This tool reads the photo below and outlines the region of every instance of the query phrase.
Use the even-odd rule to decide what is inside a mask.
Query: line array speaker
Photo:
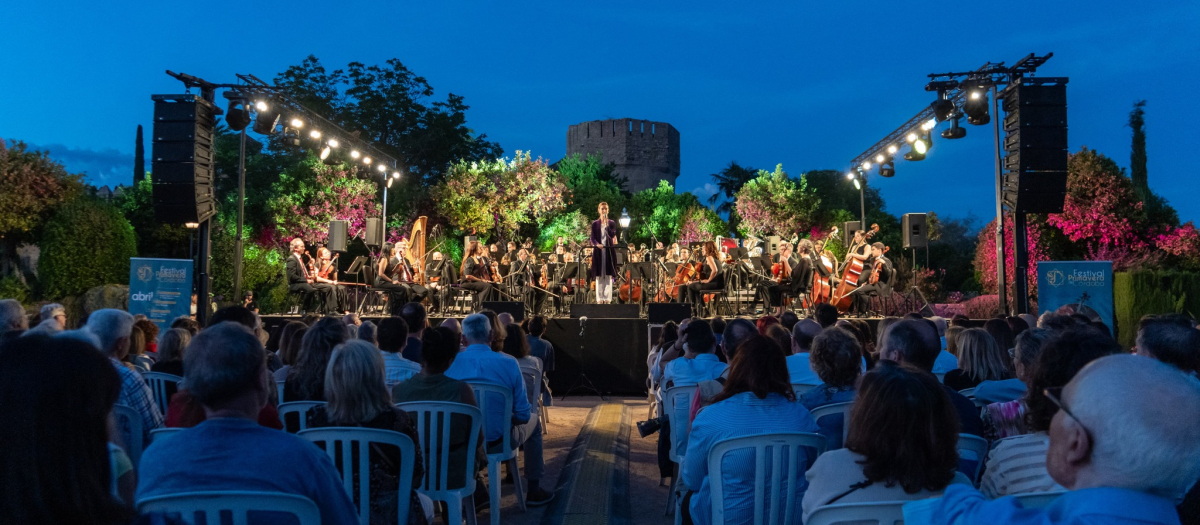
[[[216,108],[204,98],[190,94],[179,95],[153,95],[154,107],[154,121],[152,141],[152,199],[156,217],[164,223],[197,223],[205,221],[216,212],[213,188],[213,148]]]
[[[1065,200],[1068,160],[1066,86],[1064,81],[1055,85],[1018,83],[1006,88],[1001,94],[1006,115],[1003,122],[1005,133],[1005,150],[1003,188],[1003,202],[1017,213],[1057,213],[1062,211]]]

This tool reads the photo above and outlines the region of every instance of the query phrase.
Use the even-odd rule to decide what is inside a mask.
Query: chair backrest
[[[826,438],[818,434],[808,433],[771,433],[733,438],[720,441],[713,445],[707,457],[710,479],[724,480],[729,477],[722,472],[725,455],[735,451],[749,450],[753,453],[754,463],[753,486],[754,523],[765,525],[799,523],[801,510],[797,496],[799,486],[806,483],[805,474],[808,464],[809,448],[815,449],[817,456],[825,450]],[[723,495],[724,483],[710,483],[712,523],[725,523]]]
[[[117,430],[123,440],[122,444],[134,467],[138,466],[144,446],[144,430],[140,413],[131,407],[120,404],[114,404],[113,415]]]
[[[463,496],[473,493],[475,486],[473,475],[475,471],[475,456],[483,421],[483,415],[477,407],[465,404],[449,402],[408,402],[395,404],[397,408],[408,413],[416,425],[424,468],[424,478],[418,490],[435,500],[446,501],[445,496],[452,494]],[[465,487],[450,487],[449,461],[451,454],[452,420],[456,415],[467,418],[469,435],[466,446],[463,478]]]
[[[795,395],[798,397],[819,385],[814,384],[792,383],[791,385],[793,389]]]
[[[989,444],[987,440],[977,436],[965,434],[960,434],[958,441],[957,448],[960,458],[960,465],[966,462],[968,466],[972,464],[974,468],[969,472],[963,472],[974,484],[978,484],[984,463],[986,459],[989,448]]]
[[[1024,509],[1042,509],[1047,507],[1060,496],[1066,493],[1065,491],[1018,494],[1012,495],[1021,505]]]
[[[170,398],[178,389],[178,384],[183,378],[175,375],[158,372],[146,372],[141,375],[153,393],[153,398],[163,414],[165,415],[170,402]]]
[[[538,369],[521,365],[519,368],[526,385],[527,393],[531,407],[538,407],[537,401],[541,396],[542,373]]]
[[[162,428],[151,430],[150,434],[151,436],[151,443],[155,442],[160,438],[186,430],[186,428],[173,427],[171,428]]]
[[[360,267],[363,273],[364,282],[370,287],[375,287],[375,269],[374,264],[365,264]]]
[[[515,457],[515,451],[511,444],[511,431],[514,400],[510,389],[502,385],[491,383],[481,382],[475,383],[468,383],[473,391],[478,407],[484,418],[485,436],[491,434],[490,430],[499,429],[502,435],[502,441],[501,452],[489,455],[502,460],[506,460]],[[493,420],[496,413],[502,414],[500,420]],[[493,404],[500,404],[499,408],[494,407]]]
[[[308,411],[317,406],[324,405],[326,402],[312,401],[296,401],[294,402],[281,403],[277,408],[280,420],[284,427],[284,430],[290,433],[296,433],[307,429],[307,415]],[[288,418],[288,414],[295,414],[295,416]],[[289,419],[293,420],[289,425]]]
[[[834,403],[818,407],[811,412],[814,419],[819,425],[822,418],[836,414],[842,414],[843,418],[842,431],[842,443],[845,443],[848,436],[848,432],[850,419],[850,413],[854,404],[852,402]]]
[[[937,373],[935,374],[934,374],[937,379],[939,383],[944,383],[944,379],[945,373]]]
[[[874,502],[870,503],[858,503],[836,504],[819,507],[813,512],[806,521],[806,525],[833,525],[845,523],[887,525],[900,525],[904,524],[903,505],[907,502]]]
[[[371,503],[370,492],[371,472],[370,459],[371,451],[377,445],[394,446],[399,448],[401,460],[398,473],[398,510],[397,515],[400,523],[407,523],[416,451],[411,438],[396,431],[356,427],[325,427],[304,430],[297,434],[324,449],[341,474],[343,486],[358,510],[360,521],[364,525],[370,522]],[[423,512],[422,508],[412,510]],[[357,494],[355,489],[357,480]]]
[[[284,402],[284,391],[286,380],[276,380],[277,390],[277,405],[282,405]]]
[[[669,456],[672,461],[678,463],[682,453],[686,451],[687,439],[690,432],[691,423],[690,416],[690,407],[691,401],[698,387],[697,385],[686,385],[669,388],[663,395],[663,413],[668,419],[670,426],[670,447]]]
[[[295,516],[299,525],[321,525],[320,511],[315,503],[305,497],[293,494],[270,492],[232,491],[208,491],[204,492],[192,492],[147,498],[137,502],[137,509],[140,515],[153,512],[178,513],[183,520],[190,523],[221,523],[221,512],[230,511],[232,525],[247,525],[249,521],[248,516],[250,512],[270,512],[287,513]]]
[[[962,395],[968,398],[974,398],[976,388],[968,388],[957,391]]]

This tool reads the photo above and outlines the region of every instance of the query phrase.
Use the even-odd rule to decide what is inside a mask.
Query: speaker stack
[[[173,224],[204,222],[215,213],[213,182],[214,161],[213,148],[216,106],[195,94],[179,95],[153,95],[154,106],[154,121],[152,143],[152,200],[157,219],[162,222]]]
[[[1001,94],[1006,115],[1003,122],[1005,134],[1004,146],[1005,152],[1003,196],[1004,203],[1017,213],[1062,213],[1066,192],[1068,159],[1066,90],[1065,83],[1051,85],[1018,83],[1009,86]]]

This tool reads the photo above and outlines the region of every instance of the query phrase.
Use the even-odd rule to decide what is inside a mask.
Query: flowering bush
[[[1154,243],[1166,256],[1174,261],[1181,269],[1194,270],[1200,269],[1200,234],[1193,223],[1190,221],[1165,233],[1157,235],[1154,239]]]
[[[705,206],[696,205],[689,208],[684,212],[678,240],[683,243],[714,240],[716,236],[728,235],[728,229],[726,224],[715,211]]]
[[[553,212],[563,208],[566,187],[561,176],[541,158],[534,160],[528,152],[517,151],[514,159],[510,161],[503,159],[473,162],[461,161],[452,165],[446,178],[433,189],[432,194],[438,212],[457,228],[471,232],[480,232],[494,229],[502,236],[516,232],[521,223],[540,221]]]
[[[981,286],[985,293],[993,294],[997,293],[996,246],[995,242],[996,222],[994,219],[979,232],[974,263],[975,269],[979,276]],[[1032,220],[1027,223],[1026,236],[1028,255],[1028,266],[1027,275],[1030,297],[1036,297],[1037,273],[1037,263],[1050,259],[1042,242],[1042,231],[1036,222]],[[1010,296],[1014,285],[1015,271],[1014,235],[1015,227],[1012,215],[1005,215],[1005,256],[1006,280]]]
[[[1070,157],[1066,199],[1062,213],[1049,215],[1046,223],[1060,229],[1070,240],[1081,244],[1090,252],[1103,251],[1107,256],[1122,259],[1133,257],[1135,253],[1146,250],[1150,245],[1144,237],[1146,227],[1143,206],[1131,181],[1111,159],[1085,147]]]
[[[983,295],[973,298],[961,303],[963,314],[972,319],[987,319],[992,317],[999,313],[999,302],[998,295]]]
[[[294,191],[278,191],[269,203],[275,223],[274,228],[265,228],[257,238],[265,246],[283,248],[290,239],[300,237],[311,243],[322,244],[327,242],[329,221],[334,220],[348,220],[348,233],[351,238],[362,233],[365,228],[367,217],[379,217],[377,188],[375,182],[357,177],[357,168],[345,165],[328,166],[315,157],[311,157],[282,175],[279,185],[298,184],[299,188]],[[312,177],[302,171],[311,171]]]
[[[819,200],[813,190],[809,189],[803,175],[798,181],[791,178],[778,164],[774,172],[759,170],[758,176],[741,187],[735,195],[735,208],[740,218],[739,231],[744,235],[764,236],[773,234],[790,237],[793,232],[808,230],[817,224],[815,218]]]

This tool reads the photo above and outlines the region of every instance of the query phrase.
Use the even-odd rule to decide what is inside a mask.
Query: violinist
[[[327,284],[317,282],[311,270],[310,264],[304,260],[305,254],[305,242],[299,238],[294,238],[289,245],[291,253],[286,261],[286,270],[289,286],[289,291],[301,294],[303,302],[315,297],[319,300],[319,308],[323,310],[333,307],[333,288]]]
[[[449,285],[452,281],[450,276],[452,268],[444,259],[443,254],[439,251],[435,251],[430,254],[430,261],[426,264],[424,272],[427,280],[426,289],[427,287],[431,300],[432,306],[435,311],[441,311],[443,305],[446,304],[446,296],[449,292]]]
[[[892,262],[884,256],[885,248],[882,242],[876,242],[870,246],[870,255],[866,261],[864,272],[863,284],[849,294],[852,301],[852,310],[860,315],[865,314],[868,309],[870,297],[875,295],[886,296],[892,293],[892,286],[895,274]]]
[[[780,243],[779,259],[786,262],[776,263],[779,270],[773,281],[766,281],[765,294],[769,304],[776,309],[772,315],[779,317],[785,312],[783,297],[785,293],[798,297],[807,292],[810,287],[812,267],[811,253],[814,247],[809,239],[803,239],[798,244],[798,256],[794,257],[790,243]]]
[[[460,287],[473,291],[475,295],[475,310],[480,309],[484,300],[488,299],[495,288],[499,275],[494,275],[492,260],[486,256],[481,244],[473,240],[468,246],[468,250],[463,262],[462,275],[463,281]]]
[[[349,304],[348,292],[346,287],[338,283],[338,271],[330,250],[326,247],[322,247],[317,249],[318,254],[316,264],[317,271],[315,277],[315,282],[326,284],[332,287],[336,311],[340,313],[349,313],[348,303]]]
[[[687,299],[693,306],[693,312],[698,312],[703,304],[703,294],[707,292],[724,290],[724,276],[721,272],[721,264],[718,258],[718,253],[714,241],[705,241],[700,252],[700,265],[698,279],[688,284],[686,288]]]
[[[408,288],[399,283],[398,274],[400,267],[394,256],[397,250],[395,245],[385,243],[381,255],[376,263],[376,274],[374,287],[386,291],[388,298],[390,315],[397,315],[402,307],[408,300]]]

